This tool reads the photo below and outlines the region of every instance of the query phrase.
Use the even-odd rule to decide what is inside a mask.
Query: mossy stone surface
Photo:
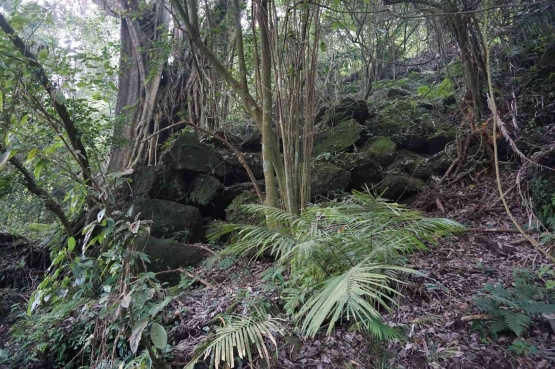
[[[426,158],[416,153],[406,150],[401,150],[398,154],[394,164],[392,164],[392,170],[397,170],[403,172],[408,175],[420,179],[425,180],[429,179],[432,174],[432,169],[428,162]]]
[[[228,223],[239,224],[252,224],[257,221],[257,218],[250,214],[245,211],[242,207],[243,205],[254,204],[259,204],[260,202],[258,196],[254,193],[249,191],[245,191],[236,197],[227,208],[225,211],[226,213],[226,220]]]
[[[349,184],[351,180],[351,174],[341,167],[325,162],[317,162],[313,164],[312,169],[311,198],[314,198],[320,195],[325,195],[336,190],[344,190]]]
[[[376,137],[371,141],[367,147],[367,150],[379,157],[386,157],[394,155],[397,149],[397,144],[387,137]]]
[[[376,190],[385,197],[395,201],[405,198],[418,193],[426,187],[426,183],[420,179],[404,174],[397,175],[388,175],[376,186]]]
[[[220,176],[227,174],[228,169],[221,154],[213,147],[200,142],[193,132],[185,132],[180,135],[172,142],[168,146],[162,155],[162,162],[170,167],[174,170],[184,170],[205,173],[213,173]]]
[[[353,120],[347,120],[340,123],[335,127],[326,129],[326,130],[315,137],[314,142],[313,154],[316,156],[325,153],[334,153],[343,151],[353,146],[360,138],[364,127]]]
[[[140,199],[134,201],[133,208],[134,214],[138,214],[140,220],[152,220],[150,227],[152,236],[162,238],[169,238],[173,237],[190,242],[201,241],[203,234],[202,230],[204,221],[197,208],[189,205],[184,205],[171,201],[156,199]]]
[[[213,201],[220,195],[223,189],[223,185],[219,181],[219,180],[212,176],[203,174],[196,175],[191,185],[190,191],[187,198],[189,202],[200,205],[205,206],[209,205]]]

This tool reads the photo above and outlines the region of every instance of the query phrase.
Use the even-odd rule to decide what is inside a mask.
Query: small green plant
[[[129,368],[148,363],[147,367],[162,367],[169,350],[166,330],[162,325],[161,312],[172,300],[158,282],[154,273],[141,271],[143,265],[150,262],[146,254],[136,250],[135,237],[140,233],[148,233],[148,222],[109,218],[103,209],[93,222],[84,228],[82,241],[69,236],[66,243],[54,256],[49,272],[30,298],[27,311],[13,328],[11,334],[15,345],[11,352],[11,364],[25,367],[30,360],[41,359],[53,360],[58,366],[68,368],[77,367],[80,361],[90,362],[92,367],[113,367]],[[85,250],[98,248],[101,254],[95,258],[89,258],[84,254],[77,258],[74,252],[79,242]],[[103,230],[93,237],[93,230],[99,226]]]
[[[252,363],[253,357],[251,346],[254,346],[257,354],[267,362],[268,368],[270,365],[270,354],[267,349],[265,339],[270,341],[277,349],[276,335],[283,335],[287,332],[281,319],[271,317],[260,311],[252,317],[230,316],[221,319],[225,321],[225,326],[217,329],[214,335],[206,342],[197,349],[192,359],[185,368],[188,369],[193,369],[196,363],[203,358],[207,358],[212,355],[216,369],[218,368],[221,362],[234,364],[237,358],[241,359],[246,358]],[[229,365],[223,367],[229,368]]]
[[[318,161],[330,161],[333,157],[333,153],[325,152],[320,154],[316,157],[317,162]]]
[[[518,355],[522,356],[526,356],[537,352],[537,347],[528,343],[528,342],[521,340],[514,340],[508,350],[513,352]]]
[[[430,86],[420,86],[417,90],[419,96],[424,97],[431,99],[436,99],[434,98],[443,99],[452,95],[454,92],[453,85],[450,79],[446,78],[441,83],[434,85]]]
[[[543,173],[536,176],[531,182],[531,194],[534,201],[539,220],[543,223],[544,226],[550,230],[555,229],[555,194],[550,173],[547,174]],[[553,240],[545,238],[542,241],[547,244]]]
[[[550,314],[555,313],[555,295],[552,290],[547,289],[543,281],[539,282],[536,279],[534,273],[524,269],[515,269],[513,275],[514,283],[514,287],[505,288],[501,284],[493,285],[488,283],[478,295],[472,299],[477,308],[484,312],[491,317],[488,328],[491,334],[495,337],[501,332],[506,331],[511,331],[518,336],[522,336],[528,328],[534,316],[544,313]]]

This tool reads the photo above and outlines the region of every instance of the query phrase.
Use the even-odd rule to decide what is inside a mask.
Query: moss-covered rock
[[[427,137],[427,154],[432,155],[440,152],[444,150],[447,144],[456,140],[457,132],[455,128],[439,128],[439,129]]]
[[[360,138],[364,127],[352,120],[347,120],[340,123],[336,126],[328,129],[316,136],[314,140],[314,145],[313,154],[317,156],[324,153],[331,153],[343,151],[354,145]]]
[[[200,205],[205,206],[209,205],[213,201],[220,195],[223,189],[223,185],[214,177],[209,175],[202,174],[195,176],[190,188],[190,191],[187,196],[187,201],[191,203]]]
[[[338,166],[325,162],[315,162],[312,166],[311,198],[321,195],[325,195],[332,191],[339,190],[344,190],[349,184],[351,180],[351,176],[349,172]]]
[[[397,145],[392,141],[386,137],[377,137],[369,142],[362,150],[351,153],[342,153],[333,159],[333,163],[350,172],[351,176],[351,183],[350,187],[357,189],[362,189],[373,184],[378,183],[383,177],[384,169],[394,161]]]
[[[136,241],[137,248],[149,256],[151,261],[148,265],[149,271],[158,272],[170,269],[174,269],[197,265],[205,258],[205,252],[201,249],[170,239],[162,239],[151,236],[146,237],[138,237]],[[170,284],[177,284],[179,281],[179,276],[177,272],[176,275],[169,275],[165,274],[161,275],[164,282],[170,282]]]
[[[428,159],[428,166],[435,175],[441,176],[446,173],[448,169],[451,164],[452,160],[447,154],[443,153],[432,157]]]
[[[381,160],[387,161],[394,156],[397,149],[397,144],[390,139],[386,137],[376,137],[370,141],[366,149],[367,150],[372,153]]]
[[[226,213],[226,221],[230,223],[239,224],[251,224],[255,223],[258,219],[245,211],[242,207],[243,205],[252,204],[259,204],[260,202],[258,196],[254,193],[249,191],[245,191],[236,197],[227,208],[225,211]]]
[[[387,101],[376,104],[374,117],[368,125],[370,132],[373,136],[383,136],[388,138],[395,143],[401,148],[412,150],[418,150],[426,146],[427,142],[427,137],[435,131],[433,117],[429,111],[406,99],[401,99],[393,101]]]
[[[410,92],[402,88],[390,88],[387,92],[387,98],[390,99],[397,99],[405,97],[410,95]]]
[[[235,154],[229,150],[220,150],[228,167],[228,173],[223,180],[226,185],[230,185],[235,183],[251,181],[246,170]],[[264,178],[261,153],[243,153],[244,158],[257,180]]]
[[[139,219],[144,220],[152,220],[151,229],[151,235],[155,237],[164,238],[176,237],[176,239],[183,240],[190,242],[201,240],[203,234],[202,229],[204,221],[198,209],[192,206],[179,204],[175,202],[157,199],[140,199],[134,201],[133,208],[134,213],[139,215]]]
[[[345,98],[337,105],[323,110],[323,113],[317,118],[321,118],[321,125],[329,127],[333,127],[346,120],[354,120],[360,124],[364,125],[368,115],[368,107],[365,101],[361,100],[354,100],[349,98]]]
[[[385,194],[382,196],[396,201],[408,197],[417,193],[426,187],[425,182],[420,179],[404,174],[400,174],[398,175],[387,175],[376,187],[377,192]]]
[[[401,150],[398,154],[396,160],[391,166],[389,171],[392,172],[396,171],[398,172],[402,172],[410,176],[425,180],[429,179],[432,174],[432,169],[428,163],[426,158],[416,153],[406,150]]]
[[[174,170],[184,170],[205,173],[213,173],[220,176],[227,174],[227,168],[224,164],[224,160],[222,156],[214,147],[201,143],[192,132],[185,132],[180,135],[172,142],[168,146],[162,154],[162,162]]]

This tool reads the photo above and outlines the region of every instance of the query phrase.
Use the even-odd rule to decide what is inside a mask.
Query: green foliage
[[[300,217],[277,209],[258,205],[245,205],[244,210],[262,219],[259,225],[247,225],[225,224],[216,226],[210,235],[214,240],[226,234],[233,234],[230,246],[224,250],[225,254],[258,256],[269,253],[277,258],[277,265],[290,267],[290,275],[283,291],[286,302],[286,310],[300,322],[301,331],[307,336],[313,336],[327,323],[329,333],[341,319],[353,322],[359,328],[367,328],[379,338],[388,338],[394,334],[381,322],[378,306],[387,309],[397,293],[391,283],[399,283],[395,276],[396,272],[417,273],[411,270],[386,264],[396,264],[402,262],[402,255],[418,249],[426,249],[425,242],[434,243],[441,237],[461,234],[465,228],[458,223],[445,219],[426,219],[418,212],[374,196],[369,191],[354,193],[341,201],[310,206]],[[271,224],[277,226],[270,228],[264,224]]]
[[[495,285],[490,284],[486,284],[481,292],[472,299],[477,308],[484,312],[492,317],[489,323],[489,329],[492,335],[497,336],[497,334],[503,331],[511,331],[518,336],[522,336],[528,328],[531,322],[533,317],[543,313],[551,314],[555,313],[555,295],[552,290],[546,288],[545,283],[537,281],[535,275],[530,271],[523,269],[515,269],[513,276],[514,282],[514,287],[506,288],[499,284]]]
[[[26,63],[4,32],[0,32],[0,93],[0,139],[11,155],[16,157],[35,178],[38,185],[47,190],[70,216],[83,211],[82,202],[65,197],[70,191],[83,196],[83,184],[78,181],[79,168],[71,151],[67,149],[67,135],[57,127],[52,100],[63,103],[67,108],[85,146],[93,172],[97,171],[105,159],[110,147],[112,131],[111,107],[115,100],[115,92],[111,87],[117,77],[116,66],[119,47],[110,27],[99,27],[98,23],[111,24],[111,20],[99,14],[78,14],[70,10],[72,6],[58,5],[47,3],[8,1],[8,20],[25,41],[31,52],[35,54],[48,75],[52,77],[57,89],[57,96],[49,96],[37,80],[33,68]],[[20,182],[21,175],[9,165],[0,168],[0,222],[11,232],[24,233],[29,231],[24,224],[37,223],[52,223],[56,218],[44,209],[42,201],[29,194]],[[68,39],[68,34],[80,34],[78,44]]]
[[[531,182],[531,193],[537,212],[538,217],[545,227],[551,230],[555,230],[555,189],[553,186],[553,175],[550,173],[544,173],[536,176]]]
[[[53,358],[56,364],[70,368],[76,355],[88,362],[111,362],[118,367],[131,367],[138,363],[153,363],[163,359],[169,351],[167,333],[161,319],[162,313],[172,299],[161,286],[152,272],[141,273],[142,264],[151,262],[145,254],[135,250],[134,240],[137,234],[149,231],[145,223],[138,221],[132,223],[123,219],[116,220],[108,216],[102,209],[94,222],[86,226],[79,240],[69,237],[62,248],[55,254],[49,272],[30,298],[27,312],[12,329],[13,345],[9,346],[12,365],[23,365],[33,359]],[[75,256],[74,252],[78,245],[86,250],[99,250],[99,257]],[[150,345],[155,356],[143,352],[145,345]],[[131,332],[129,339],[119,333],[124,331]],[[93,236],[93,230],[100,228],[101,232]],[[106,352],[115,353],[115,357],[108,357]]]
[[[431,87],[427,86],[420,86],[417,90],[419,96],[431,99],[443,99],[453,95],[454,92],[453,85],[450,79],[444,78],[441,83],[432,85]]]
[[[528,343],[528,342],[520,340],[515,340],[508,349],[508,350],[513,352],[521,356],[526,356],[537,352],[537,347]]]
[[[90,335],[94,332],[94,302],[86,299],[70,299],[66,301],[57,303],[45,309],[41,314],[29,317],[23,314],[11,329],[11,341],[8,350],[10,359],[7,363],[25,367],[34,361],[45,357],[49,357],[59,364],[66,364],[76,353],[75,349],[88,344]]]
[[[249,317],[229,316],[224,326],[217,329],[215,335],[199,348],[191,361],[185,368],[188,369],[193,369],[196,363],[202,358],[206,358],[212,355],[216,368],[218,368],[221,362],[229,363],[233,367],[235,362],[235,358],[247,358],[251,363],[253,359],[251,346],[254,346],[258,355],[266,360],[270,368],[270,355],[266,347],[266,339],[270,341],[277,349],[277,343],[275,338],[275,334],[284,335],[286,330],[283,324],[282,320],[268,316],[264,317],[257,316]]]

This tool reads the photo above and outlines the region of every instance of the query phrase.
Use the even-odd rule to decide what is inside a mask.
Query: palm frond
[[[269,363],[270,359],[270,355],[267,348],[265,339],[271,341],[273,345],[277,347],[277,343],[275,337],[276,334],[284,335],[286,330],[280,319],[271,317],[263,319],[256,317],[248,317],[248,318],[233,316],[228,324],[221,328],[217,329],[215,336],[206,343],[203,348],[196,353],[191,361],[187,364],[186,369],[193,369],[195,365],[201,358],[205,359],[212,355],[217,369],[222,361],[226,363],[231,367],[234,368],[234,357],[246,358],[252,363],[252,354],[251,347],[254,346],[258,355],[263,358]]]
[[[242,255],[251,253],[257,256],[264,254],[265,251],[270,250],[272,255],[279,256],[289,251],[295,245],[297,241],[288,234],[262,226],[253,225],[231,224],[224,224],[213,227],[209,233],[209,240],[216,240],[220,237],[227,234],[234,233],[231,240],[231,246],[224,251],[224,254]]]
[[[343,316],[348,320],[352,319],[357,323],[379,319],[382,317],[377,309],[379,305],[389,310],[389,304],[394,302],[391,296],[400,295],[397,291],[389,286],[390,282],[395,281],[399,282],[391,272],[396,271],[411,273],[419,273],[407,268],[374,264],[367,261],[363,262],[353,267],[341,275],[331,278],[324,282],[323,287],[309,299],[296,316],[298,320],[304,319],[301,326],[303,333],[310,337],[315,336],[324,323],[329,319],[327,333],[331,333],[337,321]]]
[[[277,257],[278,264],[291,266],[287,286],[307,291],[307,296],[312,295],[296,315],[297,320],[302,321],[302,331],[309,336],[314,336],[323,325],[327,324],[329,333],[340,319],[350,320],[360,327],[364,327],[379,337],[391,337],[387,328],[376,323],[380,321],[379,307],[388,309],[397,293],[390,285],[395,280],[394,271],[417,273],[409,269],[386,265],[400,264],[406,254],[426,248],[428,244],[435,244],[442,237],[454,236],[464,232],[464,227],[455,221],[444,219],[427,219],[419,212],[375,196],[368,191],[354,193],[341,201],[312,205],[299,217],[281,210],[259,205],[244,205],[245,212],[261,217],[262,223],[258,225],[219,225],[215,233],[216,238],[232,232],[231,243],[225,253],[259,255],[269,251]]]

